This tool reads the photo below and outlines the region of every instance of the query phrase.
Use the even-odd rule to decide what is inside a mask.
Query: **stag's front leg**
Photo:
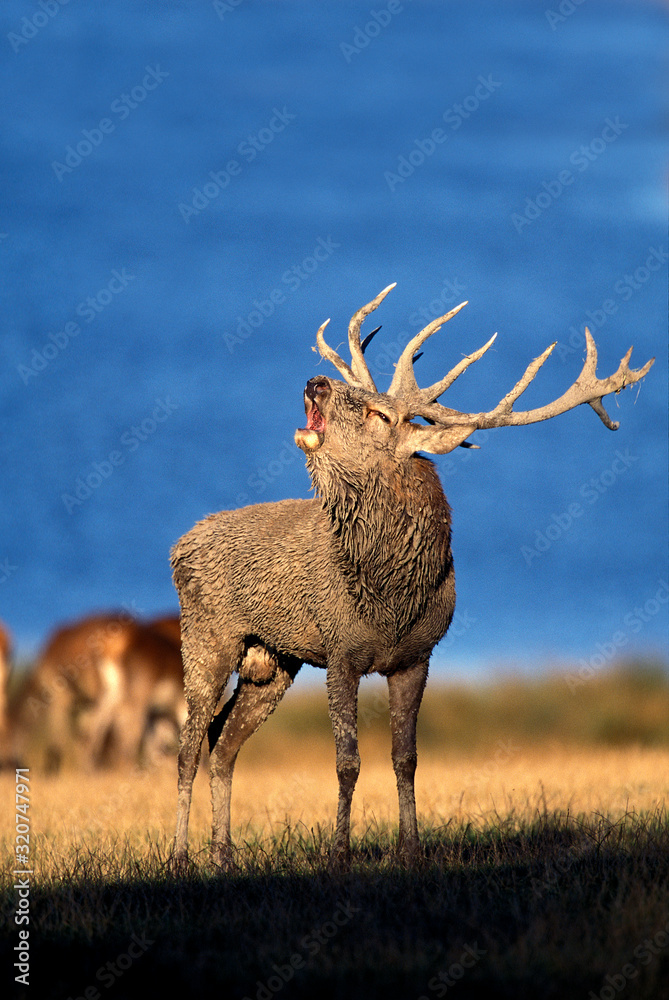
[[[335,837],[330,864],[334,866],[348,863],[350,859],[350,818],[352,798],[360,768],[357,732],[357,703],[360,677],[344,668],[329,668],[327,678],[329,713],[333,729],[336,751],[336,765],[339,788],[338,806]]]
[[[414,779],[417,762],[416,739],[417,718],[427,677],[428,665],[424,663],[388,676],[390,719],[392,739],[392,760],[397,782],[399,805],[399,841],[398,848],[400,855],[410,860],[418,854],[419,846],[414,785]]]

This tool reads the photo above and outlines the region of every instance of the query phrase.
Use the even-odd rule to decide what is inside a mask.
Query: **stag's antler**
[[[457,443],[472,447],[464,441],[458,441],[457,427],[468,431],[458,436],[464,437],[479,429],[530,424],[556,416],[587,402],[610,430],[617,430],[619,423],[611,420],[602,403],[603,397],[640,381],[650,370],[655,358],[638,370],[630,370],[629,363],[633,347],[629,349],[614,374],[602,380],[596,377],[597,355],[596,346],[589,329],[585,328],[587,351],[582,371],[572,386],[560,397],[547,405],[532,410],[516,412],[512,407],[532,381],[555,347],[556,341],[528,366],[523,376],[491,412],[465,413],[440,405],[437,400],[470,365],[480,359],[493,343],[497,334],[478,350],[465,357],[439,382],[422,389],[416,383],[413,364],[420,356],[416,353],[424,341],[461,310],[467,303],[463,302],[446,314],[434,320],[410,340],[398,360],[388,395],[403,399],[414,416],[420,416],[441,428],[447,428],[456,433],[446,436]],[[322,356],[333,363],[349,384],[377,392],[363,355],[366,347],[379,327],[360,342],[360,327],[365,317],[375,309],[396,284],[391,284],[353,316],[349,325],[349,342],[352,358],[351,368],[325,342],[322,334],[328,321],[322,325],[317,334],[318,347]]]
[[[319,352],[323,358],[330,361],[351,385],[374,392],[378,392],[364,358],[364,351],[380,328],[379,326],[369,334],[361,344],[360,329],[363,321],[370,313],[376,309],[386,296],[397,284],[393,283],[387,287],[369,303],[356,312],[350,320],[348,331],[349,347],[351,352],[352,362],[351,367],[324,341],[323,332],[328,323],[329,319],[324,322],[317,332],[317,341]]]
[[[489,429],[497,427],[525,425],[551,418],[585,403],[589,404],[608,428],[612,430],[618,429],[619,423],[611,420],[602,403],[602,397],[636,383],[646,375],[654,362],[654,357],[640,370],[630,370],[629,361],[633,348],[629,349],[614,374],[604,379],[596,378],[597,350],[593,337],[586,326],[587,353],[581,373],[574,383],[562,396],[550,403],[532,410],[517,412],[513,410],[514,403],[528,387],[555,347],[555,342],[529,365],[520,380],[492,411],[480,413],[462,413],[436,403],[437,396],[454,381],[461,372],[488,349],[492,341],[462,361],[441,382],[427,390],[418,390],[409,403],[414,413],[441,425],[454,426],[460,424],[475,425],[477,429]]]

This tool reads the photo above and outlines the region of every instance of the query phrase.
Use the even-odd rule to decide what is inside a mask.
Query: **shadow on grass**
[[[80,850],[46,880],[34,876],[30,901],[31,987],[12,990],[4,996],[97,1000],[161,995],[167,988],[181,998],[211,996],[256,1000],[273,998],[429,998],[443,997],[550,998],[615,996],[629,985],[630,997],[669,998],[669,827],[665,811],[646,816],[631,814],[614,823],[603,817],[540,814],[531,822],[508,819],[480,830],[468,825],[423,829],[423,857],[409,869],[396,860],[394,831],[372,828],[354,843],[351,871],[333,874],[326,869],[331,832],[289,829],[273,842],[249,842],[238,851],[238,871],[226,876],[210,869],[205,855],[193,858],[186,876],[171,876],[167,857],[154,845],[144,856],[121,847],[108,855]],[[11,968],[18,932],[13,923],[16,895],[9,882],[3,890],[3,913],[10,931],[2,940],[3,963]]]

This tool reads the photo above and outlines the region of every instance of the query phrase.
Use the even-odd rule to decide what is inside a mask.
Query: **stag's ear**
[[[398,457],[405,458],[419,451],[423,451],[434,454],[446,454],[462,444],[477,428],[475,424],[460,424],[449,427],[431,426],[420,425],[408,422],[403,427],[404,434],[396,450]]]

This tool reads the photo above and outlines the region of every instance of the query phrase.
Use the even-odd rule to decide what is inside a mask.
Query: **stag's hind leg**
[[[409,859],[416,857],[419,847],[414,786],[415,769],[417,764],[416,735],[417,718],[427,677],[428,665],[424,663],[409,669],[396,672],[388,676],[390,719],[392,739],[392,760],[397,782],[399,805],[399,854]]]
[[[213,820],[212,839],[212,861],[223,867],[228,867],[232,861],[231,820],[230,812],[232,779],[237,756],[243,744],[262,724],[274,710],[292,682],[301,665],[300,661],[274,657],[261,647],[250,647],[240,666],[240,676],[235,692],[209,726],[210,772]]]
[[[240,653],[233,649],[212,651],[215,646],[214,642],[195,638],[185,628],[182,641],[185,691],[188,714],[181,733],[178,763],[178,795],[177,818],[174,851],[174,864],[177,869],[186,864],[187,854],[188,826],[193,784],[199,763],[203,740],[214,714],[217,703],[233,670],[236,666]]]

